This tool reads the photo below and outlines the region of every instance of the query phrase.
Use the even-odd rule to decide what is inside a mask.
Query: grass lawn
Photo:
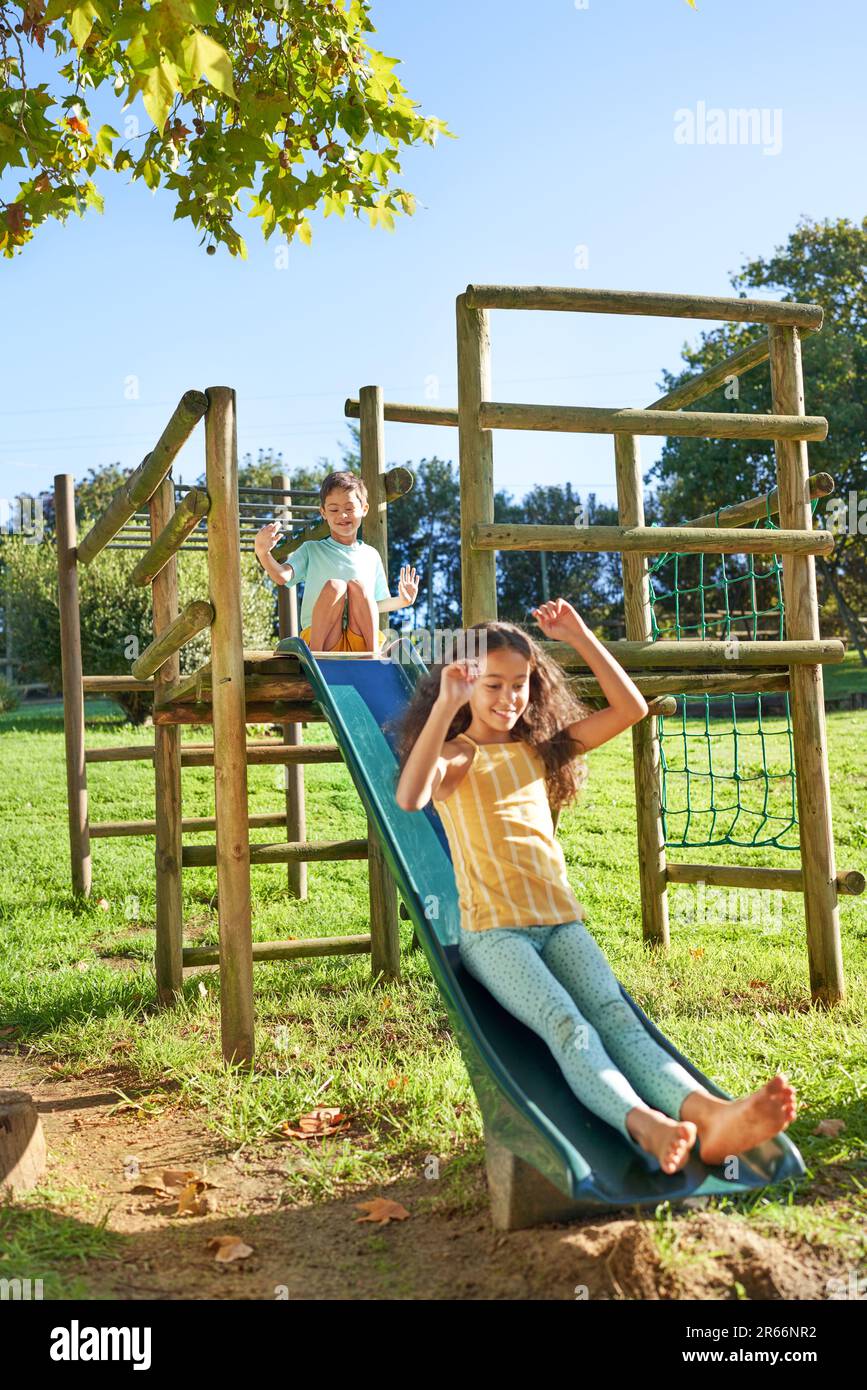
[[[70,893],[61,706],[48,704],[0,716],[3,781],[0,872],[0,1045],[35,1059],[57,1076],[126,1070],[117,1101],[153,1110],[180,1105],[234,1149],[261,1141],[317,1105],[336,1106],[356,1117],[352,1136],[294,1150],[285,1170],[285,1201],[305,1206],[421,1172],[432,1153],[448,1165],[456,1181],[482,1164],[481,1124],[475,1098],[422,952],[410,950],[411,927],[402,922],[404,977],[400,984],[371,988],[366,956],[256,966],[257,1058],[252,1071],[228,1071],[220,1061],[218,976],[213,969],[187,974],[182,1002],[171,1012],[154,1009],[154,842],[144,837],[93,840],[93,896],[76,904]],[[694,914],[694,888],[671,888],[672,946],[667,957],[647,953],[641,940],[630,741],[626,735],[592,754],[584,798],[563,816],[560,830],[572,881],[599,942],[628,990],[680,1049],[733,1096],[751,1090],[780,1067],[796,1086],[801,1112],[789,1131],[809,1169],[803,1182],[713,1204],[762,1232],[789,1232],[833,1244],[855,1269],[867,1258],[867,1056],[864,997],[867,974],[867,906],[862,898],[842,898],[840,911],[848,1002],[829,1012],[810,1007],[801,895],[763,895],[775,909],[759,922],[748,913],[755,894],[721,898]],[[366,864],[309,865],[309,899],[302,904],[287,897],[285,866],[252,868],[254,940],[364,932],[368,929]],[[867,855],[867,710],[827,715],[837,867],[864,869]],[[347,773],[339,764],[307,769],[309,838],[362,837],[367,824]],[[91,819],[124,820],[153,816],[153,772],[147,762],[89,765]],[[217,942],[216,870],[183,871],[186,942]],[[131,730],[109,700],[87,700],[88,747],[152,742],[152,729]],[[0,1236],[6,1229],[8,1277],[47,1241],[39,1222],[21,1222],[26,1203],[0,1209]],[[670,851],[672,860],[799,866],[796,852],[718,848]],[[70,1223],[42,1260],[52,1269],[108,1239],[96,1214],[90,1223]],[[183,769],[184,814],[213,814],[213,770]],[[250,767],[250,812],[279,809],[282,769]],[[867,686],[856,658],[847,658],[853,688]],[[825,1118],[844,1122],[837,1135],[813,1133]],[[828,693],[839,693],[842,674],[831,667]],[[326,726],[312,725],[306,738],[326,741]],[[184,730],[189,741],[209,739],[210,730]],[[61,1199],[42,1191],[41,1210]],[[276,831],[260,830],[253,839],[278,839]],[[189,842],[214,842],[206,832]]]

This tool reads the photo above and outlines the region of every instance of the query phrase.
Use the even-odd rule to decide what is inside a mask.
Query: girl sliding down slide
[[[546,1041],[578,1099],[668,1174],[683,1168],[695,1143],[704,1163],[717,1164],[786,1130],[796,1114],[795,1092],[781,1073],[744,1099],[730,1101],[711,1096],[649,1035],[623,995],[604,954],[587,929],[567,877],[563,853],[554,834],[552,814],[574,798],[586,779],[585,755],[646,716],[647,704],[629,677],[564,599],[555,599],[532,611],[545,636],[570,643],[592,670],[610,704],[595,713],[576,703],[558,666],[520,629],[509,623],[477,624],[482,660],[448,665],[420,681],[401,726],[398,804],[407,811],[422,810],[432,798],[450,846],[460,899],[460,957],[466,968],[509,1011]]]

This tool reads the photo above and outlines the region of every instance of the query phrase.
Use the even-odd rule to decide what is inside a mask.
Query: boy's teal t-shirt
[[[350,545],[343,544],[330,537],[304,542],[286,561],[292,572],[286,582],[289,587],[303,582],[304,588],[299,622],[302,629],[312,624],[313,608],[326,581],[330,579],[359,580],[378,602],[390,597],[388,582],[378,551],[373,547],[357,540]]]

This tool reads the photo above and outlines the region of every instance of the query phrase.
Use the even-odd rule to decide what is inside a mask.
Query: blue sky
[[[865,16],[859,0],[819,6],[806,0],[701,0],[697,13],[679,0],[441,0],[374,0],[375,45],[402,59],[401,79],[424,113],[442,116],[459,138],[405,153],[402,183],[417,195],[419,211],[390,234],[359,219],[313,218],[313,245],[292,245],[286,270],[275,268],[276,235],[266,244],[253,220],[248,225],[249,260],[206,256],[189,221],[172,222],[171,196],[105,173],[100,180],[107,211],[42,227],[20,257],[0,264],[4,357],[0,395],[0,497],[49,487],[58,471],[84,478],[92,465],[137,466],[185,389],[229,384],[237,390],[239,453],[278,449],[289,467],[337,459],[346,433],[342,402],[366,383],[382,383],[387,399],[455,401],[454,299],[471,280],[730,294],[729,273],[784,242],[800,217],[863,217]],[[702,327],[680,320],[501,312],[492,314],[494,399],[642,407],[655,398],[662,368],[676,369],[684,341],[695,341]],[[613,501],[613,447],[608,438],[502,432],[495,437],[496,483],[519,495],[534,482],[565,482]],[[676,141],[677,111],[697,111],[704,108],[764,108],[769,139],[753,144],[689,144]],[[390,462],[457,456],[456,431],[391,425],[385,433]],[[189,481],[204,467],[201,429],[182,451],[174,475]],[[94,110],[121,130],[123,117],[108,95]],[[649,465],[660,443],[646,438],[641,457]],[[137,377],[139,398],[125,399],[125,382]]]

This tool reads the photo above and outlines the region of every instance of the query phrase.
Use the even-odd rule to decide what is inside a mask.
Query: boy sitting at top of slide
[[[366,488],[361,479],[348,470],[329,473],[320,486],[320,511],[331,532],[325,539],[305,541],[291,556],[291,561],[281,565],[269,553],[280,538],[282,528],[279,520],[265,525],[255,536],[255,553],[264,570],[277,585],[304,583],[300,636],[313,651],[375,651],[386,638],[379,628],[379,613],[395,611],[414,604],[420,584],[414,567],[401,567],[398,596],[392,598],[378,550],[358,540],[358,531],[369,508]]]

